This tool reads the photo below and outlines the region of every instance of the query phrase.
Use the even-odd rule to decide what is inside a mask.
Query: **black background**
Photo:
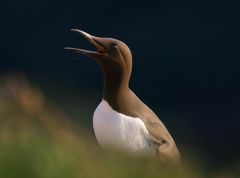
[[[124,0],[106,1],[99,1],[95,0],[81,1],[43,0],[39,1],[1,1],[0,22],[0,39],[1,43],[0,66],[0,73],[15,71],[23,72],[36,86],[40,87],[48,98],[76,120],[90,128],[92,113],[101,99],[102,87],[102,73],[95,62],[83,56],[67,52],[63,48],[67,46],[81,47],[89,49],[93,49],[82,37],[70,31],[71,28],[78,28],[97,36],[113,37],[121,40],[128,44],[132,51],[134,60],[133,72],[130,86],[140,98],[156,112],[167,126],[174,137],[182,152],[186,152],[189,148],[194,153],[202,154],[217,164],[222,165],[230,164],[239,157],[240,126],[239,63],[239,40],[240,12],[238,4],[233,1],[176,1],[128,1]]]

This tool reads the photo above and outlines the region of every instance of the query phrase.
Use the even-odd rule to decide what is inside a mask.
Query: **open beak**
[[[97,39],[99,39],[99,37],[96,37],[85,32],[81,30],[75,29],[71,29],[71,31],[79,33],[91,43],[96,47],[96,51],[92,51],[78,48],[69,47],[65,47],[65,49],[85,55],[92,58],[97,59],[105,55],[107,51],[104,47]]]

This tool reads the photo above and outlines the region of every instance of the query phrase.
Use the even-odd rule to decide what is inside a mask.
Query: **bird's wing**
[[[139,117],[144,123],[149,133],[149,136],[148,141],[152,146],[156,147],[158,156],[162,159],[164,160],[168,160],[172,162],[176,162],[179,163],[180,161],[180,157],[179,152],[174,141],[172,137],[165,126],[152,110],[145,105],[145,107],[141,110],[140,117]]]

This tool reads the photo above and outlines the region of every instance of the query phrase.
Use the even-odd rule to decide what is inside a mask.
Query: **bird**
[[[130,89],[129,85],[132,69],[132,54],[128,46],[123,42],[117,39],[105,37],[94,36],[88,33],[78,29],[71,29],[71,31],[76,32],[85,38],[96,47],[96,50],[89,50],[72,47],[66,47],[65,49],[84,55],[95,60],[100,66],[102,70],[104,79],[102,100],[96,109],[93,115],[93,128],[95,133],[96,139],[100,146],[104,148],[113,147],[133,153],[147,155],[156,155],[156,157],[165,162],[180,163],[180,153],[171,135],[163,123],[153,111],[137,97],[135,93]]]

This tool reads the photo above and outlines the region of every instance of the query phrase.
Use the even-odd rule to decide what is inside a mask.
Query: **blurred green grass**
[[[94,139],[86,130],[74,122],[52,104],[45,99],[41,91],[37,88],[32,86],[22,74],[16,74],[12,75],[4,75],[0,77],[0,178],[51,178],[55,177],[62,178],[128,178],[194,178],[211,177],[226,178],[239,177],[239,166],[236,165],[231,171],[219,170],[209,171],[209,169],[204,169],[204,162],[198,163],[191,161],[183,161],[183,165],[179,168],[164,165],[154,158],[138,157],[114,150],[101,150],[96,143]]]

